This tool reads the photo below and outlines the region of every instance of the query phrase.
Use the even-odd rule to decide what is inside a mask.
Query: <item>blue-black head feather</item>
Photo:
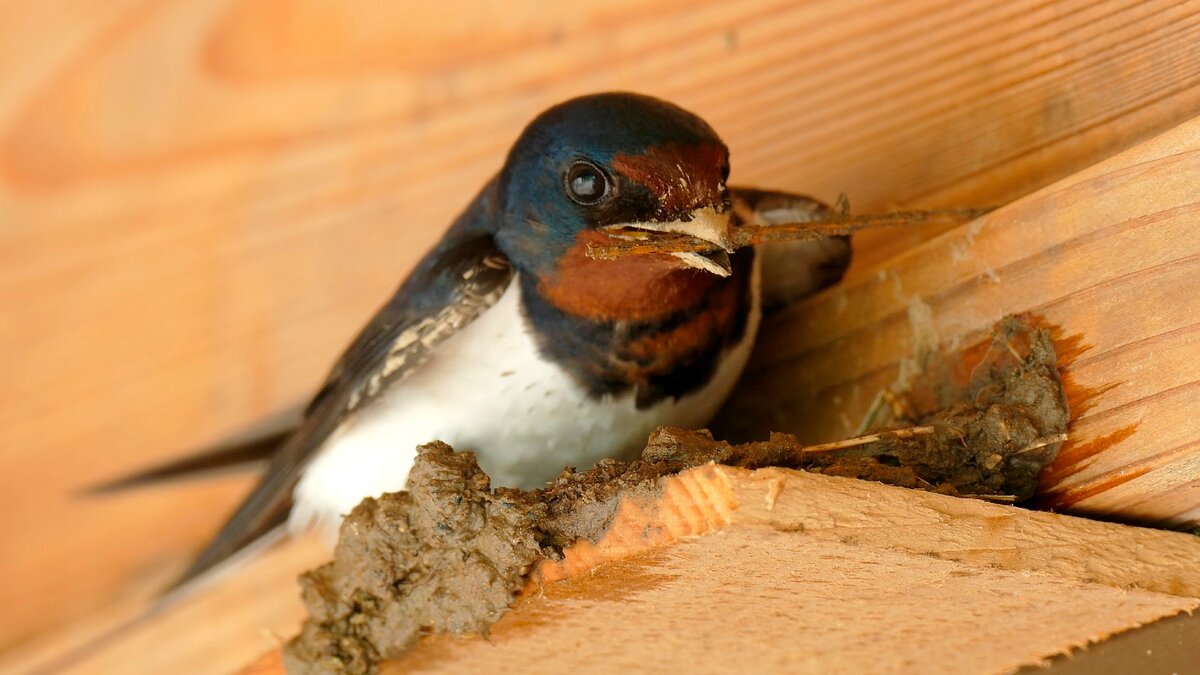
[[[727,208],[724,181],[728,173],[728,150],[714,130],[704,120],[679,106],[648,96],[629,93],[603,93],[569,100],[545,111],[528,125],[512,148],[496,185],[501,222],[496,241],[517,268],[540,275],[550,273],[556,259],[574,244],[580,231],[607,225],[686,218],[688,211],[702,207]],[[582,172],[582,186],[589,186],[588,165],[598,171],[613,193],[593,204],[572,195],[572,171]]]

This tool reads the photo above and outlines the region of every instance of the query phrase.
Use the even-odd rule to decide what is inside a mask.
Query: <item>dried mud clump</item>
[[[500,617],[523,582],[528,566],[544,554],[534,525],[544,514],[544,507],[521,492],[490,491],[488,479],[470,453],[456,453],[443,443],[425,445],[412,472],[409,490],[362,501],[343,522],[333,561],[301,577],[303,598],[311,616],[298,636],[284,650],[288,673],[372,673],[378,660],[404,651],[423,632],[433,630],[463,633],[480,631]]]
[[[537,561],[560,558],[563,549],[580,540],[597,541],[610,525],[622,497],[654,496],[668,475],[710,462],[752,469],[777,466],[876,480],[896,485],[963,495],[997,495],[1016,501],[1032,496],[1038,471],[1056,455],[1069,417],[1049,335],[1024,320],[1010,318],[998,325],[983,355],[969,364],[966,378],[936,377],[927,385],[927,398],[944,407],[929,414],[894,419],[890,426],[911,425],[905,430],[879,430],[872,436],[838,447],[801,445],[793,436],[773,433],[768,441],[736,445],[714,440],[708,432],[663,428],[652,435],[639,461],[604,460],[586,473],[566,469],[551,486],[538,490],[492,489],[472,455],[436,442],[421,448],[406,491],[364,500],[344,521],[333,561],[302,576],[303,597],[310,614],[300,634],[284,648],[288,673],[374,673],[380,660],[400,655],[423,634],[442,632],[461,634],[483,632],[508,609]]]
[[[442,442],[422,446],[410,476],[407,491],[364,500],[343,522],[333,561],[301,577],[302,595],[311,617],[283,652],[288,673],[373,673],[380,660],[400,655],[422,634],[437,632],[459,634],[483,632],[503,614],[523,586],[532,565],[543,558],[558,559],[562,549],[581,539],[598,540],[611,522],[622,497],[654,492],[663,477],[712,460],[708,432],[682,432],[701,441],[660,456],[633,462],[606,460],[587,472],[564,471],[552,486],[540,490],[490,489],[489,481],[470,452],[456,452]]]
[[[911,414],[896,417],[889,424],[856,441],[814,446],[802,446],[793,435],[773,433],[768,441],[733,446],[713,440],[705,433],[660,429],[643,453],[643,458],[687,463],[697,456],[726,465],[753,468],[776,466],[869,480],[949,494],[996,498],[1000,501],[1021,502],[1033,496],[1039,471],[1056,457],[1070,417],[1049,332],[1036,326],[1026,317],[1008,317],[997,324],[978,358],[969,354],[954,368],[943,368],[918,383],[910,401],[897,405]],[[911,409],[926,406],[935,408],[927,414],[911,413]]]
[[[1009,316],[995,326],[990,339],[982,344],[982,356],[969,349],[952,368],[944,362],[931,369],[914,387],[904,408],[925,409],[929,412],[895,420],[891,426],[916,425],[931,427],[933,433],[890,439],[837,454],[840,461],[858,458],[910,470],[921,482],[916,486],[952,494],[1006,497],[1008,501],[1022,501],[1034,496],[1039,472],[1058,455],[1070,417],[1050,331],[1037,327],[1029,317]],[[844,465],[828,466],[823,472],[856,475]]]

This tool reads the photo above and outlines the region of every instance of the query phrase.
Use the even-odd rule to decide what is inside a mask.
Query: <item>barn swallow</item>
[[[850,254],[845,237],[735,250],[729,244],[730,228],[751,219],[766,224],[811,219],[825,211],[823,204],[801,196],[728,188],[729,151],[708,123],[678,106],[640,94],[608,93],[573,99],[546,110],[526,127],[510,150],[505,163],[344,352],[296,427],[272,453],[261,480],[184,577],[197,576],[287,519],[292,529],[337,522],[365,497],[403,489],[418,445],[438,439],[475,454],[495,485],[529,488],[547,484],[566,466],[587,468],[603,458],[633,458],[656,426],[702,427],[715,413],[746,366],[765,305],[801,295],[839,279]],[[588,245],[606,241],[612,231],[634,229],[649,233],[684,233],[713,243],[713,253],[656,253],[606,260],[589,258]]]

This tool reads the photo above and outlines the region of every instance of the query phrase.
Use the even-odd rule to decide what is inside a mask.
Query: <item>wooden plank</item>
[[[483,637],[425,639],[382,672],[528,672],[544,660],[567,672],[658,671],[707,672],[776,672],[785,666],[789,672],[1008,672],[1164,616],[1200,606],[1200,539],[1184,534],[1133,528],[840,478],[780,469],[750,471],[708,464],[667,479],[660,496],[628,500],[601,541],[568,549],[563,563],[544,563],[521,602]],[[245,672],[282,673],[277,657],[266,657]],[[546,581],[568,570],[564,581]]]
[[[241,478],[100,501],[76,499],[80,487],[206,443],[292,403],[309,391],[350,335],[497,164],[521,125],[544,106],[574,94],[608,88],[641,90],[676,100],[707,117],[733,147],[737,181],[834,197],[848,191],[857,209],[1004,202],[1179,122],[1200,104],[1200,7],[1193,3],[1080,0],[958,3],[951,0],[820,2],[633,0],[577,6],[541,0],[516,6],[483,2],[398,10],[391,4],[177,0],[168,3],[13,0],[0,7],[0,265],[0,353],[6,378],[0,414],[0,489],[14,507],[1,511],[0,606],[21,608],[0,614],[0,649],[104,606],[130,607],[150,596],[215,527],[247,487]],[[900,236],[860,248],[859,261],[877,260],[912,240]],[[79,559],[88,560],[89,574],[72,573]]]
[[[1194,413],[1200,406],[1200,323],[1200,243],[1193,234],[1200,210],[1194,187],[1200,183],[1200,118],[892,259],[875,273],[838,287],[786,312],[766,328],[755,358],[724,414],[729,429],[771,428],[792,431],[809,441],[842,437],[857,426],[871,400],[882,387],[900,385],[938,345],[969,344],[1003,314],[1030,312],[1054,327],[1073,417],[1069,441],[1044,476],[1042,501],[1048,506],[1080,513],[1189,528],[1200,525],[1200,421]]]
[[[148,611],[144,602],[128,601],[81,621],[69,631],[58,632],[5,654],[0,660],[0,673],[77,673],[81,675],[121,675],[132,672],[171,672],[222,675],[237,671],[258,654],[275,649],[298,630],[305,614],[296,578],[299,572],[322,564],[328,557],[328,544],[315,535],[284,541],[241,562],[193,593]]]
[[[562,561],[544,561],[534,573],[527,594],[536,594],[544,584],[584,574],[599,565],[730,528],[747,528],[802,533],[807,541],[839,542],[1011,571],[1036,571],[1068,580],[1200,598],[1200,570],[1194,564],[1200,554],[1200,538],[1172,532],[1131,527],[844,478],[779,468],[752,471],[711,464],[682,472],[666,480],[660,494],[644,499],[626,499],[600,542],[580,542],[565,551]]]

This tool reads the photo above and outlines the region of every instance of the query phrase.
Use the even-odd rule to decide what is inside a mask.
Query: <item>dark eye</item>
[[[576,162],[569,170],[566,177],[566,188],[569,195],[574,201],[583,205],[593,205],[602,201],[608,196],[610,189],[609,181],[603,172],[596,166],[588,162]]]

